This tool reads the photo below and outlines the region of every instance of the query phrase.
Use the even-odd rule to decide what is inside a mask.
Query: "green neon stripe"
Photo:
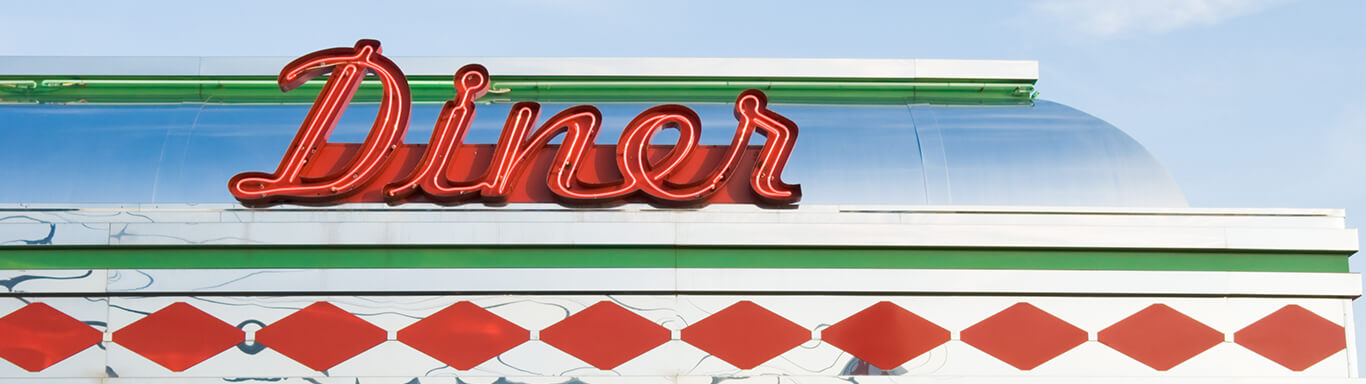
[[[539,101],[546,102],[733,102],[740,91],[752,88],[763,89],[774,103],[871,104],[924,103],[959,104],[1028,104],[1034,91],[1033,81],[1007,81],[832,79],[650,78],[502,77],[494,76],[490,94],[480,100],[487,102]],[[282,92],[274,79],[266,77],[0,77],[0,102],[13,103],[171,103],[194,102],[235,103],[312,103],[324,84],[321,80],[312,81],[290,92]],[[414,102],[439,103],[453,98],[454,90],[450,77],[425,77],[409,78]],[[355,102],[377,102],[381,95],[378,81],[365,81],[355,97]]]
[[[379,247],[276,247],[173,246],[167,247],[20,247],[0,249],[0,269],[307,268],[713,268],[859,268],[1133,270],[1248,271],[1289,272],[1348,272],[1348,254],[1234,251],[1080,250],[869,248],[654,247],[646,246],[554,247],[447,247],[425,246]]]

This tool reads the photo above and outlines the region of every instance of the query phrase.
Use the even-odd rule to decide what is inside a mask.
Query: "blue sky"
[[[25,32],[0,34],[0,55],[296,56],[325,47],[350,46],[358,37],[383,40],[387,55],[399,56],[662,56],[1031,59],[1041,61],[1041,98],[1065,103],[1109,121],[1145,145],[1172,172],[1193,206],[1347,208],[1351,228],[1366,222],[1366,61],[1366,1],[1108,0],[885,2],[720,1],[646,2],[622,0],[525,0],[496,2],[392,3],[341,1],[314,3],[274,1],[193,2],[183,1],[104,2],[32,1],[6,4],[6,30]],[[1366,257],[1352,260],[1353,271],[1366,270]],[[1366,306],[1357,303],[1358,320],[1366,322]]]
[[[1040,60],[1042,98],[1063,102],[1108,120],[1136,138],[1168,166],[1194,205],[1236,207],[1342,207],[1366,213],[1366,153],[1358,150],[1366,141],[1366,93],[1356,87],[1366,79],[1366,22],[1366,1],[1121,0],[1095,2],[1082,0],[1014,1],[962,1],[949,4],[904,2],[850,2],[838,5],[785,1],[656,3],[610,0],[524,0],[500,2],[407,3],[383,8],[356,1],[333,1],[322,7],[275,1],[222,2],[146,1],[132,5],[101,2],[23,2],[9,5],[8,28],[28,33],[0,35],[0,55],[120,55],[295,56],[324,47],[351,45],[359,37],[380,39],[392,56],[707,56],[730,57],[860,57],[1028,59]]]

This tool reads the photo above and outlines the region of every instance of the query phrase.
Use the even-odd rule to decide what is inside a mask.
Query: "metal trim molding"
[[[483,63],[493,76],[537,76],[680,77],[803,78],[1004,80],[1038,80],[1038,62],[1033,60],[886,59],[804,58],[688,58],[558,57],[393,57],[409,76],[437,75],[449,76],[462,66],[471,63]],[[0,74],[13,75],[168,76],[274,76],[292,57],[77,57],[55,56],[0,56]]]

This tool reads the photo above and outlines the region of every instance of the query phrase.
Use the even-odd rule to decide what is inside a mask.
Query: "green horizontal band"
[[[1026,104],[1031,102],[1034,89],[1033,81],[858,80],[836,79],[650,78],[503,77],[493,76],[489,94],[480,100],[486,102],[538,101],[543,102],[733,102],[740,91],[753,88],[764,90],[773,103],[866,104],[931,103],[942,104]],[[251,77],[42,77],[0,76],[0,103],[270,103],[303,104],[312,103],[324,85],[322,80],[311,81],[289,92],[282,92],[274,78]],[[454,97],[452,78],[424,76],[408,78],[413,100],[418,103],[441,103]],[[354,102],[377,102],[380,98],[380,84],[375,80],[366,80],[356,95]]]
[[[0,248],[0,269],[132,269],[195,268],[860,268],[893,269],[1001,269],[1316,272],[1348,272],[1348,253],[1265,252],[1249,251],[1084,250],[955,249],[835,247],[696,247],[636,246],[528,247],[412,246],[388,247],[364,246],[319,247],[299,246],[173,246],[139,247],[117,246],[113,247],[24,247]]]

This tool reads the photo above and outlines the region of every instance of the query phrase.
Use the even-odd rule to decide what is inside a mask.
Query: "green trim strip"
[[[1348,272],[1348,253],[1295,253],[1238,251],[968,249],[777,247],[773,248],[741,247],[597,246],[589,247],[451,247],[427,246],[377,247],[240,247],[206,246],[121,247],[26,247],[0,248],[0,269],[148,269],[177,268],[721,268],[1008,269],[1202,271],[1329,272]]]
[[[1034,93],[1034,81],[952,81],[928,79],[905,80],[827,79],[663,78],[503,77],[494,76],[489,94],[480,101],[487,102],[539,101],[544,102],[732,102],[741,90],[753,88],[764,90],[774,103],[867,104],[932,103],[941,104],[1029,104]],[[267,77],[68,77],[0,76],[0,103],[176,103],[191,102],[236,103],[312,103],[325,83],[316,79],[290,92],[282,92],[274,79]],[[454,97],[452,78],[422,76],[408,79],[414,100],[419,103],[441,103]],[[355,102],[377,102],[380,97],[380,84],[371,79],[363,83],[355,98]]]

